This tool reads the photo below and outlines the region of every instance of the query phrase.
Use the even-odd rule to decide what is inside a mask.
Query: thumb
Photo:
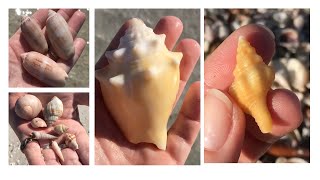
[[[204,99],[204,120],[205,124],[204,133],[204,145],[205,155],[204,153],[206,163],[215,162],[237,162],[240,155],[245,133],[245,120],[244,115],[240,108],[234,103],[222,92],[216,89],[208,90]]]

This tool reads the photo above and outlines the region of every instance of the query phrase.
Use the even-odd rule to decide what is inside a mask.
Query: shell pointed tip
[[[25,60],[28,53],[22,53],[20,56],[22,60]]]

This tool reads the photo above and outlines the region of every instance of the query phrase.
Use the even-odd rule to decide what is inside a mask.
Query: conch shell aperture
[[[105,55],[108,59],[109,65],[102,69],[96,71],[96,76],[100,83],[101,89],[105,104],[108,108],[126,138],[132,143],[136,144],[142,142],[153,143],[160,149],[165,150],[167,138],[167,122],[175,101],[179,86],[180,77],[179,66],[182,57],[182,53],[169,51],[165,45],[165,34],[158,35],[154,33],[152,29],[147,27],[140,19],[131,19],[132,24],[126,31],[125,35],[120,40],[120,44],[117,50],[107,51]]]
[[[244,37],[239,37],[237,52],[237,63],[235,68],[233,72],[235,78],[232,84],[229,89],[230,94],[245,113],[249,114],[254,117],[262,133],[267,133],[271,132],[272,128],[272,119],[269,111],[267,105],[267,94],[270,89],[275,77],[274,73],[271,67],[268,66],[264,63],[262,58],[257,54],[255,50],[250,44]]]

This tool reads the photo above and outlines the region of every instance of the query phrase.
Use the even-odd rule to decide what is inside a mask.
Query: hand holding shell
[[[237,55],[237,63],[233,73],[235,77],[234,81],[228,90],[230,94],[238,104],[245,113],[252,115],[255,119],[262,133],[267,133],[271,132],[272,128],[272,119],[269,111],[267,106],[266,99],[267,93],[271,87],[274,79],[275,75],[272,69],[264,63],[261,57],[257,54],[255,50],[250,44],[244,37],[240,37],[238,42]]]

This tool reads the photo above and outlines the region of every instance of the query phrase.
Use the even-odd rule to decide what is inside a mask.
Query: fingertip
[[[168,49],[171,50],[174,46],[176,42],[179,38],[183,30],[183,25],[182,21],[178,18],[174,16],[166,16],[162,18],[161,18],[157,24],[154,29],[154,32],[157,34],[165,34],[166,36],[165,43]]]

